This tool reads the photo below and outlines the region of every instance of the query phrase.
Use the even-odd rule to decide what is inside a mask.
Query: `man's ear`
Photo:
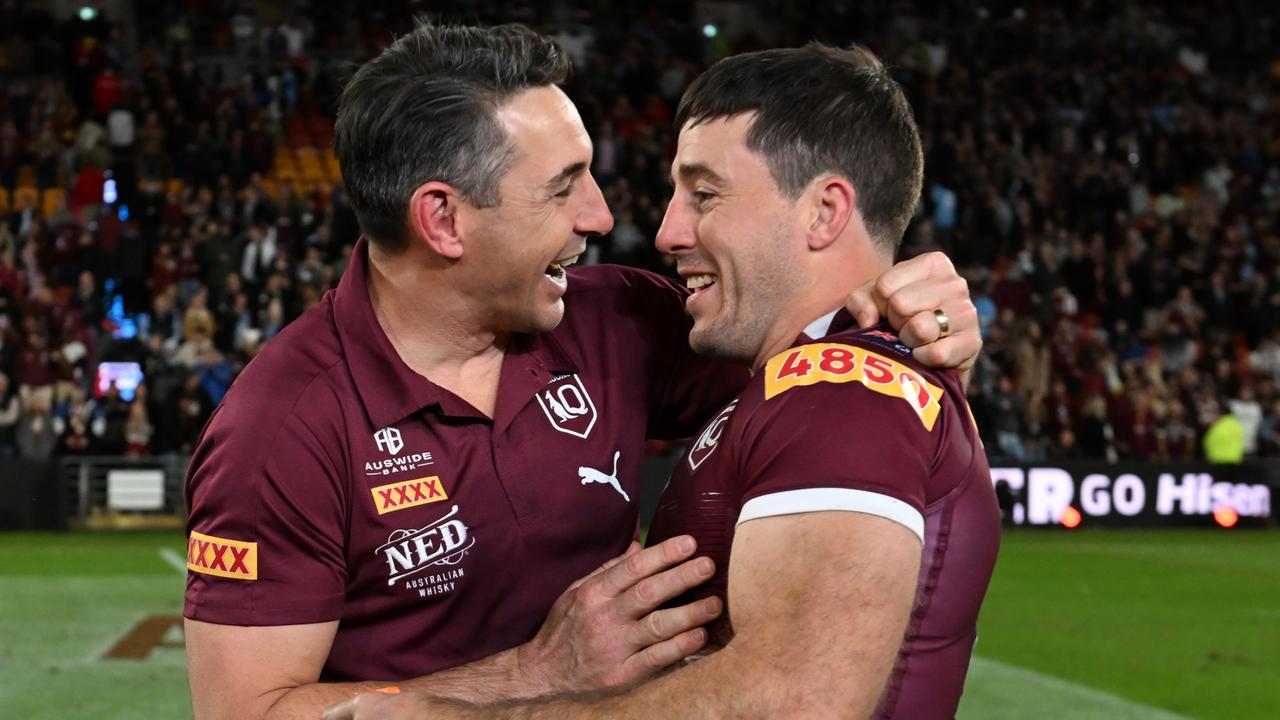
[[[431,251],[445,258],[455,260],[462,256],[464,248],[458,222],[458,213],[462,199],[458,192],[450,185],[433,180],[418,187],[409,201],[409,223],[415,237],[421,239]]]
[[[856,191],[848,180],[840,176],[826,176],[818,179],[810,188],[808,196],[812,209],[812,219],[805,235],[809,249],[815,251],[822,250],[831,245],[846,229],[856,208]]]

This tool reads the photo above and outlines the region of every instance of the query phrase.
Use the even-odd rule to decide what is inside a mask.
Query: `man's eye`
[[[697,203],[704,203],[714,198],[715,194],[711,192],[702,190],[696,190],[691,193]]]
[[[561,191],[555,194],[554,197],[561,198],[567,198],[571,193],[573,188],[572,184],[571,184]]]

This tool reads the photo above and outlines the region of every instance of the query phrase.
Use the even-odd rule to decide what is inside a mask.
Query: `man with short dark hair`
[[[641,679],[702,647],[705,624],[722,610],[716,597],[659,610],[665,602],[711,576],[714,567],[685,535],[643,550],[631,548],[645,437],[685,438],[747,382],[746,369],[698,357],[687,348],[686,289],[650,273],[608,265],[565,271],[584,250],[586,236],[607,233],[613,221],[589,170],[593,149],[575,107],[557,87],[569,64],[556,44],[524,28],[422,27],[402,38],[357,73],[344,91],[334,140],[353,205],[365,234],[339,287],[275,338],[237,380],[198,444],[187,485],[190,532],[186,607],[189,671],[197,717],[313,717],[323,706],[396,680],[404,690],[480,701],[613,686]],[[931,309],[969,303],[951,268],[927,260],[904,265],[880,281],[898,323],[913,323],[922,342],[941,337]],[[967,361],[979,346],[974,336],[956,335],[923,349],[945,366]]]
[[[993,569],[999,535],[999,515],[986,462],[956,374],[921,366],[887,325],[859,330],[841,305],[850,290],[887,269],[920,194],[922,171],[921,145],[909,106],[896,84],[870,52],[812,45],[800,49],[770,50],[723,59],[692,84],[678,108],[679,146],[673,166],[675,190],[657,241],[695,292],[687,299],[693,349],[749,366],[754,374],[747,387],[709,422],[676,469],[651,528],[652,542],[690,532],[718,567],[712,581],[678,602],[709,596],[726,600],[726,613],[711,628],[710,654],[672,673],[624,692],[476,707],[411,695],[389,698],[362,696],[326,714],[325,718],[748,718],[809,717],[933,719],[954,717],[975,637],[976,616]]]

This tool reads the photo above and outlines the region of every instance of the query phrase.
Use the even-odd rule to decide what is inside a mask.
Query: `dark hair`
[[[515,160],[515,151],[494,112],[505,101],[527,89],[564,82],[570,69],[570,58],[556,42],[521,25],[486,27],[434,25],[422,22],[357,71],[342,91],[333,140],[345,187],[364,234],[392,252],[409,244],[406,220],[409,199],[416,188],[432,179],[450,184],[469,202],[484,208],[499,204],[499,181]]]
[[[895,252],[917,205],[922,185],[923,157],[918,130],[904,93],[875,55],[859,45],[843,50],[813,42],[801,48],[775,49],[742,54],[721,60],[693,82],[681,99],[676,118],[677,127],[749,112],[757,113],[748,133],[747,146],[762,156],[782,194],[793,200],[821,173],[835,173],[848,179],[857,191],[857,204],[872,240]]]

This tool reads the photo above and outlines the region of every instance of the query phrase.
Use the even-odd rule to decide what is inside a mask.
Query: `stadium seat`
[[[338,163],[332,146],[326,146],[323,151],[322,158],[327,178],[331,183],[335,183],[339,182],[341,178],[340,167]]]
[[[39,191],[33,186],[28,185],[19,187],[14,191],[13,198],[13,205],[18,208],[29,206],[32,207],[38,207],[39,201]]]
[[[318,154],[315,148],[311,147],[305,147],[296,149],[296,154],[300,171],[300,178],[306,181],[311,182],[321,181],[326,177]]]
[[[296,180],[299,176],[297,165],[292,153],[282,147],[276,154],[271,174],[275,179],[283,181]]]
[[[50,218],[60,205],[65,206],[66,198],[66,191],[62,188],[55,187],[45,189],[42,194],[41,205],[42,215],[46,218]]]

